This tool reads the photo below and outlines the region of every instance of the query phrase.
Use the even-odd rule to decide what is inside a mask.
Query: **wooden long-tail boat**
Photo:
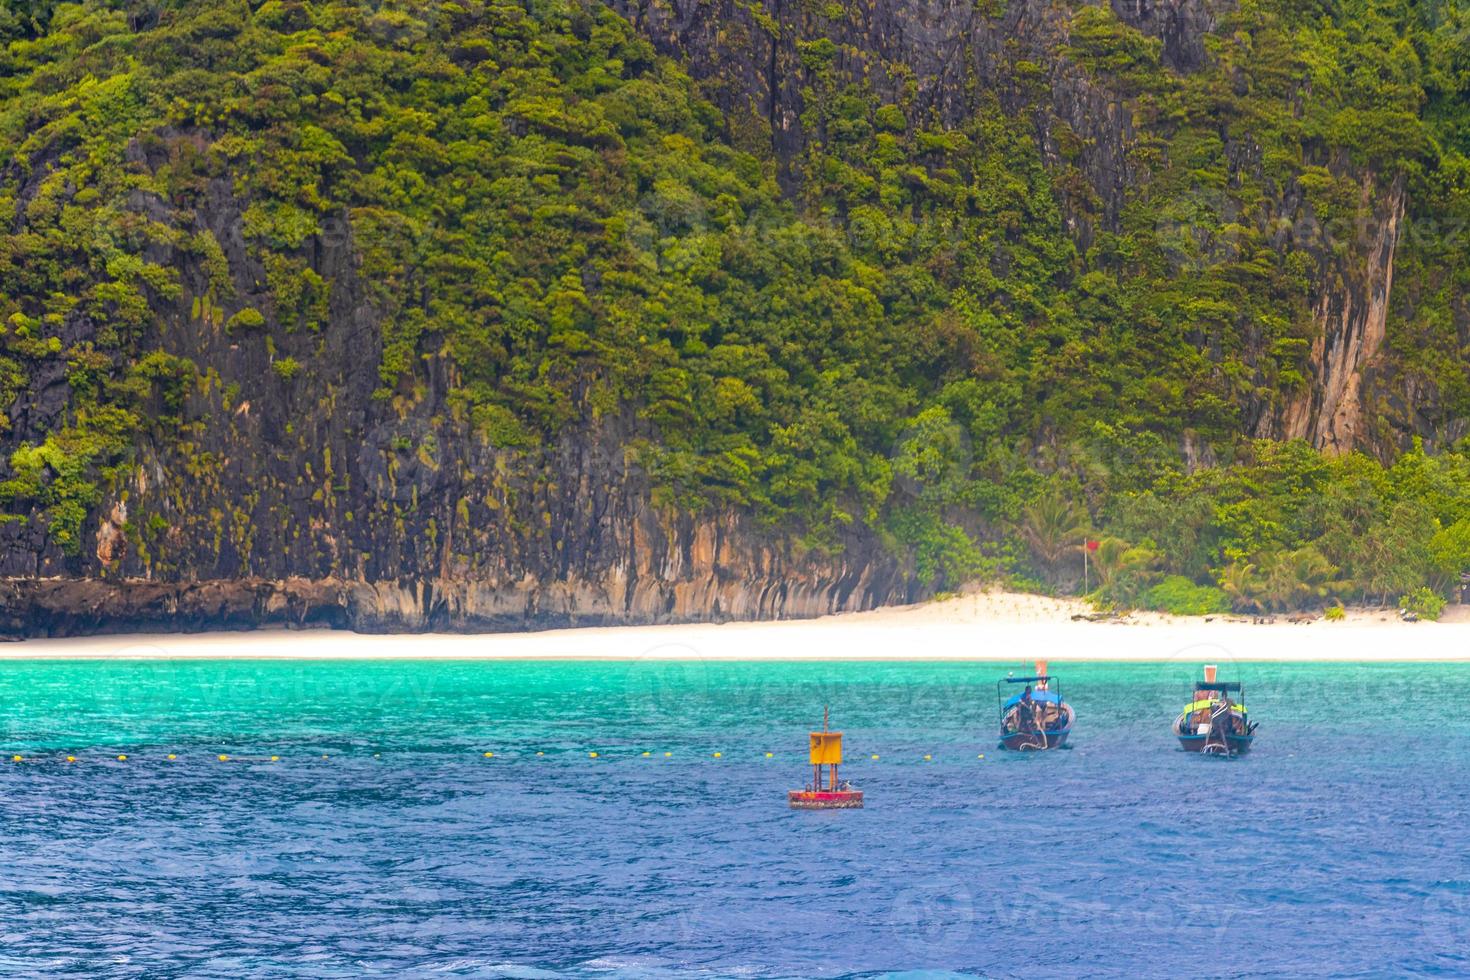
[[[1217,667],[1208,664],[1204,669],[1204,680],[1194,684],[1192,698],[1174,721],[1173,731],[1185,751],[1229,757],[1248,753],[1252,747],[1257,724],[1249,721],[1243,685],[1239,682],[1220,682],[1216,680]]]
[[[1059,679],[1048,674],[1045,661],[1037,663],[1035,675],[1020,677],[1008,677],[997,683],[1000,729],[1000,748],[1013,751],[1041,751],[1065,747],[1076,714],[1063,698]],[[1012,693],[1020,683],[1026,685],[1023,691]]]

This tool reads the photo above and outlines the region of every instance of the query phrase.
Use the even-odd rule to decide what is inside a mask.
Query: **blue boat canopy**
[[[1060,699],[1058,695],[1050,691],[1033,691],[1031,697],[1033,702],[1051,704],[1060,704]],[[1012,697],[1004,703],[1003,710],[1008,710],[1018,704],[1024,695],[1019,694]]]

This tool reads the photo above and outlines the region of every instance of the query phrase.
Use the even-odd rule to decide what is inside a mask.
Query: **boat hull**
[[[1060,705],[1060,713],[1044,720],[1044,724],[1048,723],[1057,727],[1046,728],[1042,731],[1018,731],[1003,723],[1000,734],[1000,748],[1012,751],[1040,751],[1057,749],[1065,746],[1075,719],[1075,711],[1063,701]]]
[[[1222,750],[1220,734],[1208,731],[1210,725],[1204,724],[1204,711],[1176,717],[1171,730],[1185,751],[1204,754],[1241,755],[1249,752],[1255,737],[1250,733],[1251,727],[1242,714],[1232,712],[1224,738],[1224,745]],[[1206,729],[1202,732],[1196,726]]]
[[[1000,748],[1012,751],[1037,751],[1057,749],[1064,746],[1070,733],[1070,729],[1066,730],[1041,733],[1031,732],[1015,732],[1002,734],[1000,738]]]
[[[1254,736],[1246,735],[1226,735],[1225,740],[1229,755],[1245,754],[1249,752],[1254,740]],[[1194,735],[1177,735],[1178,739],[1182,748],[1186,751],[1196,753],[1203,753],[1207,742],[1208,736],[1200,734]],[[1219,753],[1217,748],[1211,755]],[[1218,746],[1218,741],[1214,744]]]
[[[839,790],[835,791],[788,791],[789,808],[807,810],[844,809],[863,808],[863,792],[856,790]]]

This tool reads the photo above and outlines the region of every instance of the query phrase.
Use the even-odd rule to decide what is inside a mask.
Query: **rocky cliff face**
[[[1116,230],[1119,214],[1148,167],[1140,161],[1131,103],[1081,71],[1068,55],[1071,10],[1048,0],[1019,0],[991,6],[963,0],[844,5],[844,18],[833,18],[829,10],[778,0],[763,3],[611,0],[614,8],[642,28],[664,51],[686,61],[712,97],[732,118],[762,121],[769,138],[768,152],[788,165],[782,174],[794,190],[801,182],[789,165],[817,135],[801,126],[812,74],[802,63],[800,40],[815,36],[834,37],[839,47],[837,69],[845,79],[869,85],[883,100],[908,102],[913,119],[936,118],[951,126],[976,110],[980,93],[998,96],[1006,112],[1031,117],[1044,157],[1054,166],[1062,161],[1061,132],[1075,140],[1087,192],[1066,197],[1069,227],[1083,249],[1092,243],[1096,230]],[[1258,438],[1305,439],[1317,447],[1342,452],[1369,445],[1363,386],[1384,341],[1395,255],[1406,205],[1403,180],[1378,181],[1372,173],[1361,173],[1360,219],[1334,252],[1323,248],[1311,296],[1318,333],[1311,343],[1308,386],[1274,406],[1263,401],[1248,408]],[[1237,8],[1232,0],[1111,0],[1111,8],[1121,21],[1161,41],[1161,61],[1174,71],[1191,72],[1206,63],[1206,40],[1221,13]],[[1226,146],[1240,169],[1258,168],[1257,151],[1248,146]],[[1313,220],[1289,194],[1280,211],[1290,221]],[[1045,84],[1028,83],[1023,66],[1041,66]],[[1352,168],[1336,159],[1333,169],[1352,174]]]
[[[1134,134],[1130,110],[1118,95],[1098,87],[1065,56],[1069,10],[1051,0],[1017,0],[999,5],[956,0],[843,4],[841,17],[831,9],[781,0],[748,5],[737,0],[648,2],[611,1],[611,6],[645,32],[662,50],[686,63],[707,94],[732,119],[738,145],[767,152],[782,165],[782,178],[793,194],[799,190],[801,176],[793,168],[811,139],[820,136],[803,128],[813,73],[802,59],[802,41],[815,37],[833,38],[838,52],[832,66],[841,79],[861,82],[886,101],[907,103],[910,118],[956,125],[975,112],[981,92],[998,97],[1006,111],[1033,117],[1039,140],[1055,159],[1058,123],[1079,136],[1081,167],[1101,197],[1104,219],[1114,219],[1137,169],[1128,152]],[[1114,0],[1118,15],[1164,38],[1170,60],[1185,66],[1203,58],[1203,38],[1214,20],[1199,0]],[[1043,66],[1045,83],[1016,70],[1019,63]]]
[[[1289,439],[1306,439],[1318,447],[1345,452],[1364,445],[1369,434],[1364,430],[1368,415],[1363,396],[1365,378],[1385,339],[1396,252],[1405,210],[1405,192],[1401,178],[1380,189],[1370,174],[1362,179],[1360,208],[1370,219],[1361,224],[1359,241],[1346,260],[1332,262],[1317,291],[1313,310],[1320,333],[1312,343],[1310,357],[1311,379],[1306,391],[1288,402],[1276,430],[1266,434]]]
[[[86,524],[81,556],[66,556],[38,523],[0,523],[0,632],[42,635],[108,630],[328,625],[366,630],[492,629],[816,615],[920,598],[924,591],[871,530],[854,529],[830,551],[807,550],[793,532],[771,528],[738,509],[695,517],[660,503],[629,449],[653,432],[631,412],[609,418],[578,404],[583,421],[538,450],[492,448],[445,408],[456,370],[447,358],[427,358],[414,399],[375,399],[383,340],[345,215],[306,245],[306,264],[333,287],[321,327],[250,342],[210,303],[212,272],[181,243],[205,230],[222,244],[239,305],[266,305],[270,275],[241,239],[245,208],[228,178],[217,178],[186,208],[139,191],[128,208],[180,235],[148,244],[146,260],[183,273],[182,298],[159,309],[159,347],[202,366],[205,376],[177,414],[179,431],[156,432],[114,477]],[[787,194],[801,197],[803,151],[822,136],[805,122],[813,89],[804,40],[821,36],[836,44],[830,70],[904,107],[910,118],[956,125],[992,97],[1012,116],[1029,119],[1044,161],[1075,167],[1083,182],[1058,186],[1070,232],[1082,250],[1115,226],[1153,158],[1139,151],[1134,106],[1068,55],[1071,7],[1048,0],[898,0],[818,6],[785,0],[608,0],[661,50],[684,63],[729,120],[730,142],[774,161]],[[1375,219],[1367,236],[1321,264],[1312,288],[1319,335],[1311,342],[1306,389],[1254,411],[1256,435],[1308,439],[1317,446],[1348,451],[1365,439],[1365,386],[1383,341],[1406,189],[1362,174],[1362,205]],[[1230,3],[1201,0],[1111,0],[1118,18],[1161,41],[1162,62],[1174,71],[1192,72],[1206,62],[1206,38]],[[42,439],[63,417],[68,400],[64,365],[56,364],[11,411],[11,442]],[[152,173],[179,166],[200,146],[197,134],[171,130],[129,149],[130,162]],[[16,199],[19,211],[38,193],[47,168],[39,165]],[[60,331],[67,345],[88,339],[80,314]],[[277,366],[292,358],[311,361],[313,371],[288,378]]]
[[[157,455],[133,469],[100,519],[84,576],[38,535],[27,541],[8,527],[7,578],[0,582],[0,635],[66,635],[94,632],[328,626],[365,631],[484,630],[818,616],[916,599],[920,591],[871,535],[854,534],[835,557],[801,552],[794,542],[738,513],[696,517],[654,505],[644,476],[627,462],[618,428],[587,426],[542,453],[520,454],[482,450],[450,427],[412,419],[364,424],[349,416],[332,418],[292,454],[251,452],[251,430],[271,423],[269,410],[255,410],[243,436],[243,409],[219,410],[199,434],[196,451],[219,461],[188,480],[166,476],[188,471],[187,461]],[[145,544],[125,534],[127,501],[170,517],[160,540],[190,562],[158,566]],[[272,464],[294,457],[322,480]],[[231,489],[234,480],[250,481],[244,500]],[[336,446],[339,472],[324,463]]]
[[[632,414],[581,422],[550,444],[532,450],[494,449],[441,410],[454,368],[441,358],[430,362],[418,411],[373,398],[382,343],[377,317],[359,277],[346,219],[311,243],[310,266],[334,284],[329,313],[319,330],[282,335],[269,346],[229,328],[206,298],[212,291],[206,268],[184,248],[150,245],[148,260],[182,270],[185,289],[177,304],[161,311],[162,347],[208,369],[185,399],[178,431],[158,431],[114,478],[78,557],[65,555],[39,522],[0,522],[0,634],[41,635],[118,631],[329,625],[366,631],[477,630],[814,616],[915,599],[921,592],[871,532],[853,532],[832,555],[802,550],[791,537],[738,512],[699,516],[655,503],[649,481],[633,461],[632,445],[653,433]],[[223,247],[240,301],[249,306],[269,276],[241,240],[242,208],[226,178],[210,182],[198,206],[185,209],[139,193],[130,204],[142,214],[192,235],[208,229]],[[23,401],[12,421],[37,442],[65,409],[65,380],[57,378],[57,397]],[[167,167],[194,145],[191,135],[172,133],[129,154],[149,168]],[[272,365],[294,355],[320,367],[288,381],[284,399]],[[153,515],[148,522],[129,523],[129,512]]]
[[[268,627],[353,629],[361,632],[494,631],[649,623],[798,618],[860,610],[910,599],[910,587],[886,557],[864,556],[859,548],[840,562],[791,560],[776,544],[752,552],[747,542],[758,538],[728,519],[666,527],[650,514],[641,514],[627,527],[626,561],[554,578],[528,567],[519,577],[406,578],[394,580],[248,577],[167,582],[124,578],[13,578],[0,580],[0,636],[62,636],[104,632],[195,631]]]

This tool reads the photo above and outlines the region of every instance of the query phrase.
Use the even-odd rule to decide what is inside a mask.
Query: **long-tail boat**
[[[1000,748],[1016,751],[1036,751],[1060,748],[1066,744],[1075,716],[1073,709],[1063,699],[1059,679],[1048,674],[1045,661],[1037,661],[1035,674],[1028,676],[1003,678],[997,685],[1000,727]],[[1019,684],[1025,684],[1025,689],[1013,694]]]
[[[1257,724],[1249,721],[1243,685],[1239,682],[1221,682],[1217,680],[1217,666],[1205,665],[1204,680],[1194,683],[1192,698],[1173,723],[1173,731],[1185,751],[1230,757],[1250,752]]]

